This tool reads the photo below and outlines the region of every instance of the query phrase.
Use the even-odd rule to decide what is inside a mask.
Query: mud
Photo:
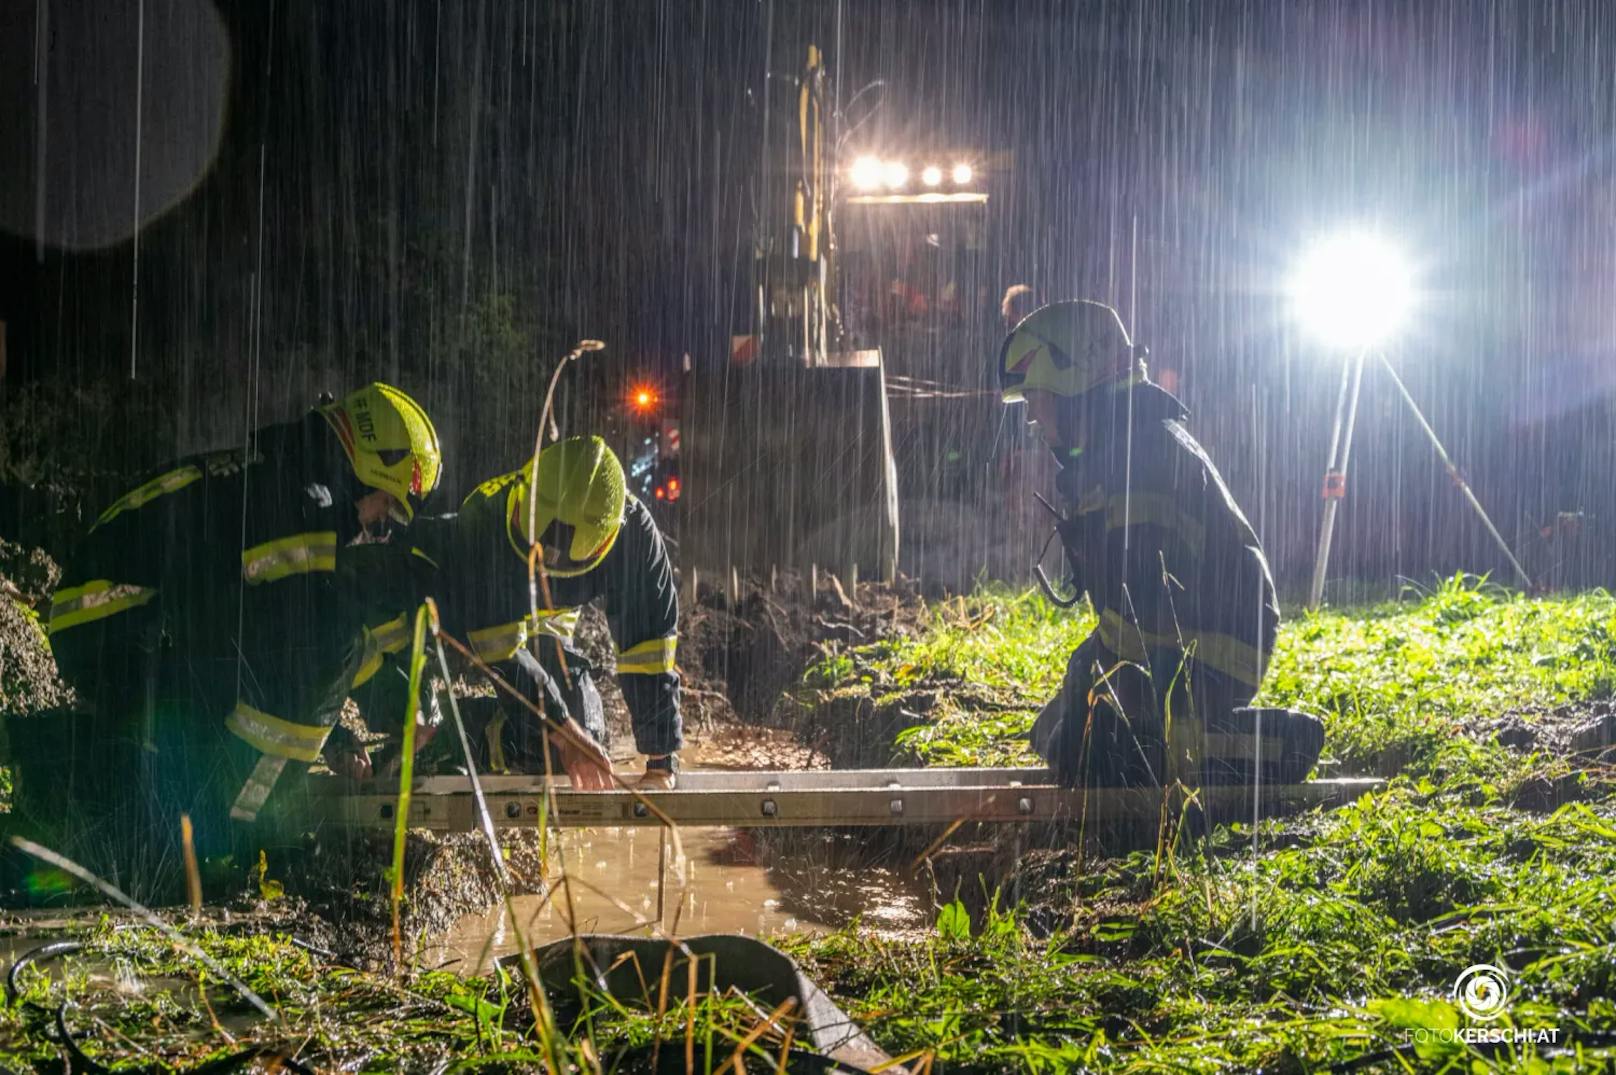
[[[69,703],[71,693],[58,677],[39,618],[61,573],[57,565],[43,550],[28,547],[0,538],[0,716],[45,710]]]
[[[894,936],[927,927],[932,920],[931,899],[922,879],[892,865],[870,865],[857,846],[822,843],[783,854],[752,830],[688,829],[679,832],[680,858],[659,830],[649,829],[568,830],[560,835],[558,860],[552,864],[551,894],[514,899],[515,929],[502,906],[466,916],[423,956],[427,966],[451,965],[465,973],[479,972],[497,958],[520,948],[519,934],[530,945],[543,944],[578,931],[636,935],[730,933],[759,937],[779,932],[815,932],[844,926],[856,920],[866,929]],[[562,891],[560,865],[564,865],[571,892]]]
[[[360,831],[320,842],[307,856],[288,862],[278,880],[299,899],[301,921],[321,938],[320,943],[354,965],[366,968],[392,968],[391,906],[387,876],[392,859],[392,834]],[[427,943],[467,915],[491,907],[501,895],[485,838],[475,833],[441,834],[412,830],[406,840],[404,898],[401,904],[401,934],[407,962],[411,962]],[[544,892],[539,832],[512,830],[500,836],[513,893],[525,895]]]
[[[913,583],[905,578],[893,585],[861,582],[851,594],[830,574],[781,573],[771,578],[740,581],[735,593],[703,585],[697,603],[685,613],[681,626],[680,659],[696,720],[722,718],[726,709],[743,723],[799,730],[800,711],[781,704],[785,695],[798,684],[810,661],[823,655],[893,637],[919,635],[927,619],[927,607]]]
[[[1523,753],[1540,753],[1586,762],[1601,761],[1616,762],[1616,700],[1596,700],[1551,707],[1532,707],[1512,711],[1480,726],[1483,736],[1494,736],[1500,744]]]

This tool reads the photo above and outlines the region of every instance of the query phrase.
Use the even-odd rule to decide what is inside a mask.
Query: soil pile
[[[865,728],[874,712],[802,705],[793,695],[811,661],[890,638],[919,636],[928,620],[928,607],[912,581],[901,577],[896,584],[860,583],[851,594],[833,575],[780,574],[771,579],[742,581],[730,591],[705,586],[681,623],[680,659],[692,721],[783,729],[794,734],[804,745],[827,755],[834,767],[885,762],[869,760],[889,746],[900,725]],[[858,746],[880,743],[880,751]]]
[[[43,550],[28,547],[0,538],[0,715],[36,712],[67,704],[70,692],[58,677],[39,614],[44,609],[60,575],[60,569]]]

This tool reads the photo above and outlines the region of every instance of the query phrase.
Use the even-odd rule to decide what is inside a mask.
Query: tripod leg
[[[1325,507],[1308,603],[1308,608],[1317,608],[1321,603],[1339,501],[1344,496],[1346,475],[1362,379],[1364,357],[1361,353],[1349,366],[1343,368],[1343,377],[1333,427],[1330,459],[1324,480]]]
[[[1529,590],[1532,586],[1532,581],[1496,528],[1470,487],[1451,460],[1433,429],[1386,357],[1382,354],[1380,360],[1420,427],[1426,435],[1450,478],[1481,520],[1487,531],[1504,555],[1517,575]]]

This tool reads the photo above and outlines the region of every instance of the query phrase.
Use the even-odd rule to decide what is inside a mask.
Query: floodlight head
[[[877,157],[865,155],[856,159],[851,167],[850,178],[856,188],[865,191],[873,190],[881,184],[883,172],[883,164]]]
[[[901,161],[886,161],[882,167],[882,180],[887,188],[895,190],[902,188],[909,180],[909,167]]]
[[[940,168],[934,165],[928,165],[923,170],[921,174],[922,182],[929,187],[934,187],[939,185],[942,180],[942,172]]]
[[[1372,233],[1350,232],[1332,236],[1313,248],[1299,264],[1290,289],[1294,313],[1302,327],[1324,344],[1344,350],[1360,351],[1379,346],[1401,328],[1414,299],[1413,280],[1407,263],[1396,248]]]

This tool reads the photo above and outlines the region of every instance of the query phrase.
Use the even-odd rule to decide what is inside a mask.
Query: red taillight
[[[666,494],[664,488],[659,486],[654,491],[655,498],[660,500],[666,498]]]

